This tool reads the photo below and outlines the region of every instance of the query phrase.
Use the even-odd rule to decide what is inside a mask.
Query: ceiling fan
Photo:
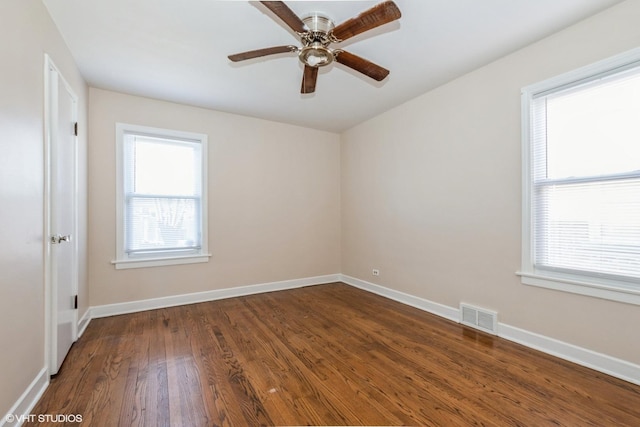
[[[236,62],[274,54],[287,53],[297,53],[299,59],[304,65],[301,93],[305,94],[314,93],[319,68],[328,65],[334,61],[353,69],[377,81],[381,81],[389,74],[389,70],[358,56],[338,48],[334,49],[330,48],[330,44],[339,43],[364,32],[401,18],[401,12],[393,1],[385,1],[336,26],[331,19],[320,13],[311,13],[300,18],[283,1],[261,1],[261,3],[277,16],[299,36],[302,47],[290,45],[271,47],[234,54],[227,57],[232,61]]]

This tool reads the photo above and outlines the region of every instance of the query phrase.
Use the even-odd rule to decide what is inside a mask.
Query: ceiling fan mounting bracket
[[[329,35],[335,27],[334,22],[327,16],[319,12],[315,12],[308,14],[301,18],[307,29],[307,31],[301,35],[306,39],[310,38],[326,40],[327,44],[333,41]]]

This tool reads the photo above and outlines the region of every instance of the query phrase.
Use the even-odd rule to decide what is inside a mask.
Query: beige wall
[[[521,224],[520,91],[522,87],[636,47],[640,44],[640,1],[627,1],[592,18],[436,89],[344,133],[342,151],[342,229],[342,273],[456,308],[462,301],[498,311],[500,322],[640,364],[640,342],[637,328],[640,323],[640,307],[522,285],[515,273],[520,267]],[[371,276],[373,267],[381,270],[378,278]]]
[[[79,242],[82,253],[79,284],[80,298],[80,315],[86,312],[88,305],[86,271],[84,267],[86,202],[83,195],[86,191],[86,130],[86,107],[87,89],[74,64],[72,58],[40,0],[2,0],[0,11],[0,26],[2,33],[0,44],[0,139],[0,200],[2,204],[0,211],[0,325],[0,417],[6,413],[44,366],[44,261],[43,257],[44,191],[43,111],[44,87],[44,54],[48,53],[79,96],[81,184],[80,193],[81,218]]]
[[[90,92],[89,206],[91,306],[138,300],[338,273],[340,269],[340,135],[235,115],[116,93],[92,88]],[[209,143],[209,249],[213,256],[208,263],[123,270],[116,270],[111,263],[115,256],[115,122],[173,129],[207,134]]]

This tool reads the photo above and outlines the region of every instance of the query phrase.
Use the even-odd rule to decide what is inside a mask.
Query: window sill
[[[139,259],[124,259],[114,260],[110,263],[114,264],[116,269],[123,269],[142,268],[164,266],[186,264],[201,263],[208,262],[212,254],[198,254],[196,255],[170,257],[145,258]]]
[[[616,282],[604,280],[600,281],[589,281],[588,279],[577,276],[548,274],[544,272],[537,271],[532,273],[519,271],[515,273],[520,277],[523,284],[588,296],[620,302],[637,305],[640,305],[640,287],[634,289],[631,285],[616,284]]]

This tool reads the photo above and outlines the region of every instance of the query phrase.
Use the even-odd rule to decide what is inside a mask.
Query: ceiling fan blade
[[[280,1],[261,1],[261,3],[270,10],[276,15],[295,32],[300,33],[305,32],[305,26],[303,22],[284,2]]]
[[[335,60],[340,63],[361,73],[377,81],[380,81],[387,77],[390,71],[363,58],[345,51],[340,50],[335,52]]]
[[[297,47],[289,45],[287,46],[279,46],[260,49],[229,55],[228,57],[231,61],[236,62],[255,58],[269,55],[282,53],[293,52],[297,51]]]
[[[314,93],[319,69],[317,67],[313,67],[306,65],[304,71],[302,82],[301,93],[306,94]]]
[[[392,1],[385,1],[362,13],[356,17],[350,19],[335,27],[332,33],[338,40],[343,41],[355,36],[359,34],[377,27],[396,20],[401,17],[401,13],[396,4]]]

